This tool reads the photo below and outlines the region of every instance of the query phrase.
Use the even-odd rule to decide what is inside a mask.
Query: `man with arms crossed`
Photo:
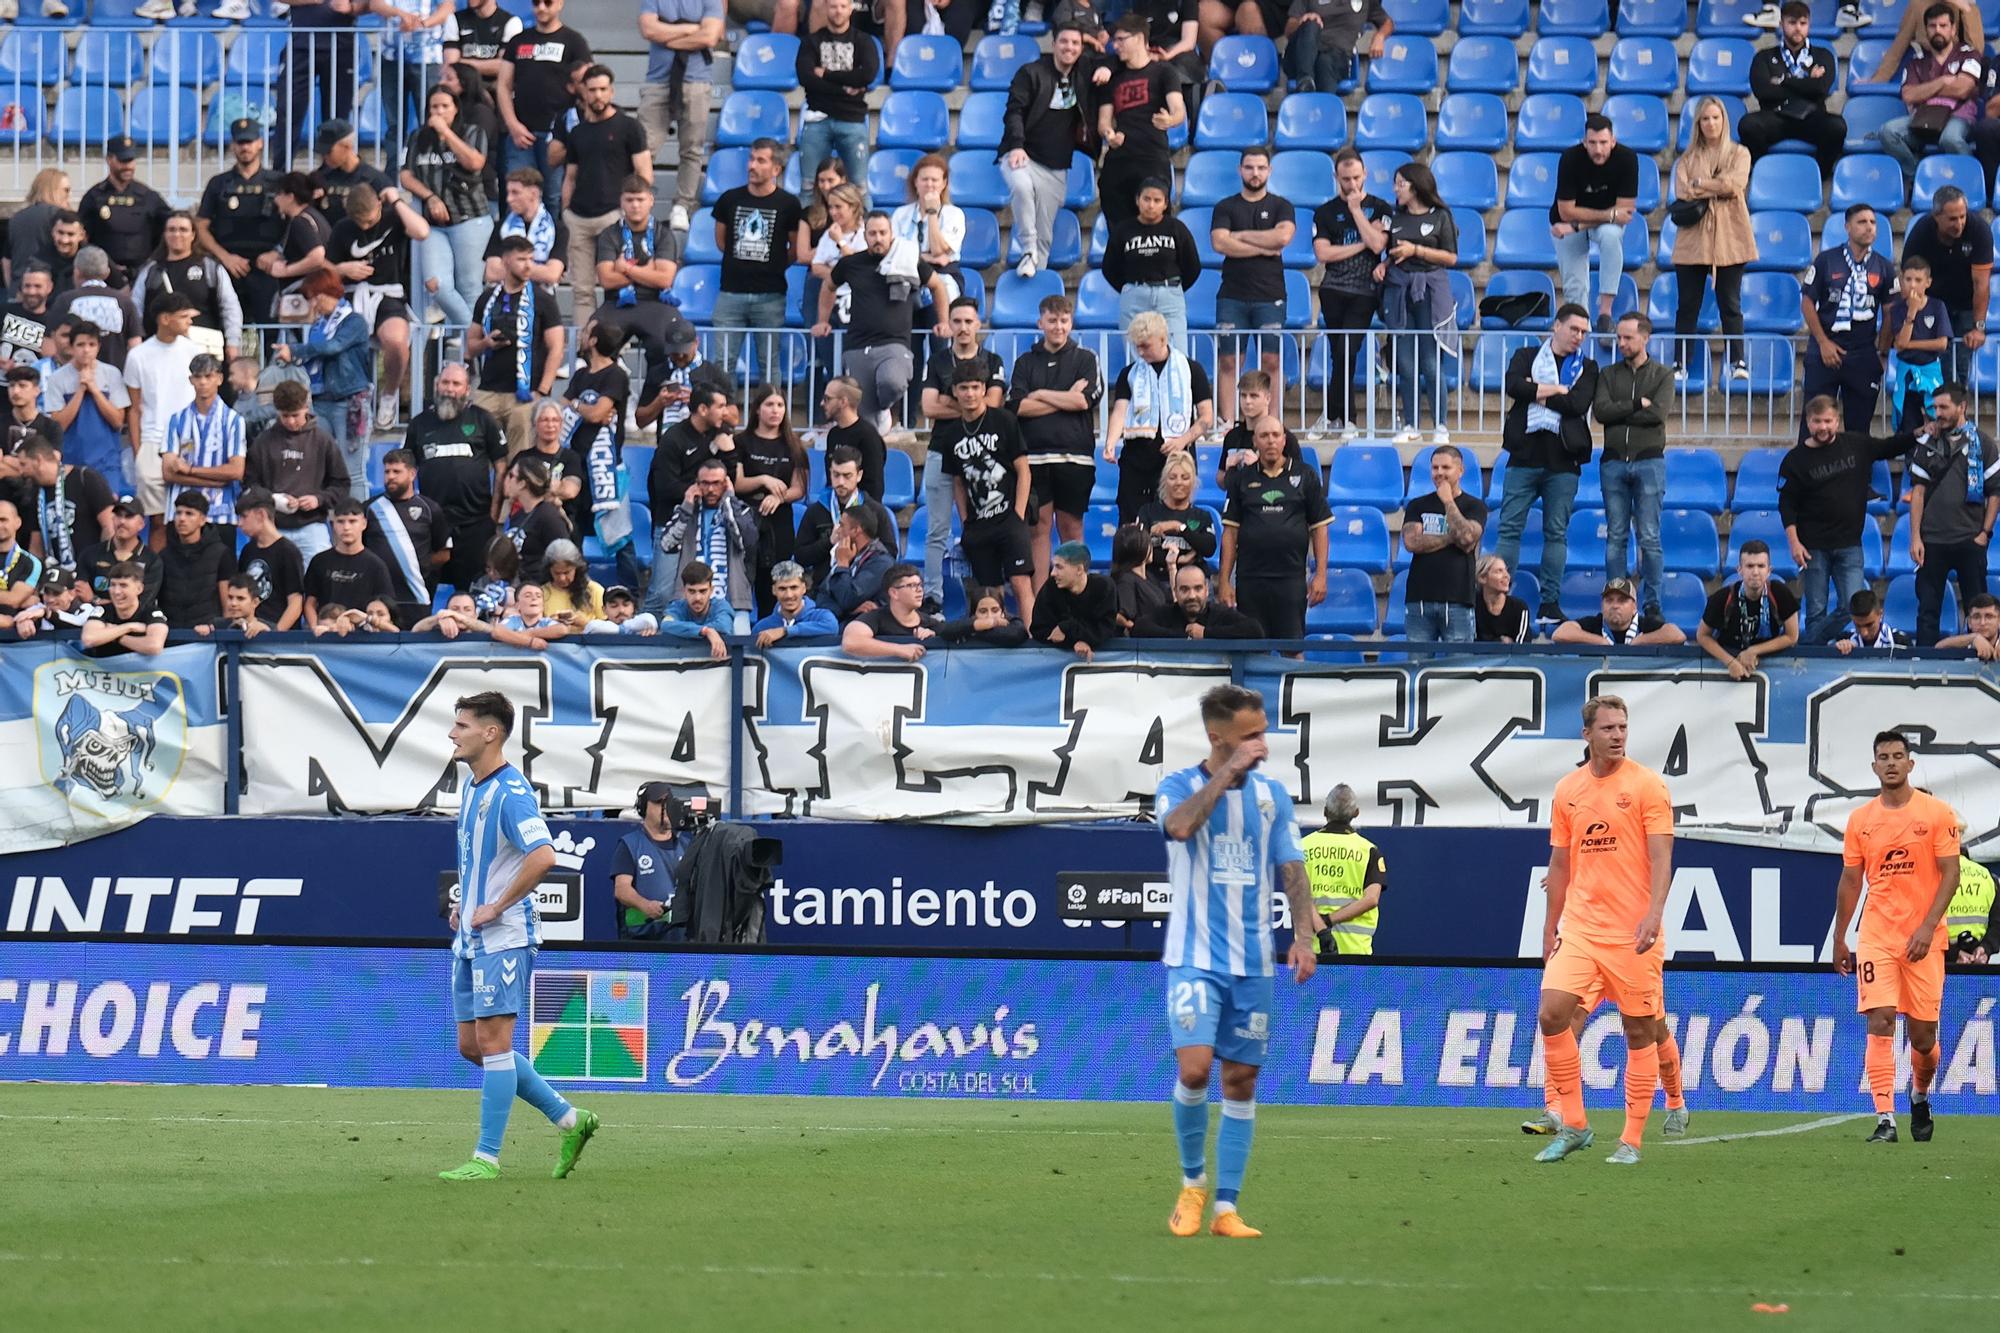
[[[1662,917],[1672,876],[1673,807],[1661,775],[1625,757],[1629,711],[1621,698],[1605,694],[1585,701],[1582,714],[1588,761],[1558,782],[1551,802],[1550,861],[1546,878],[1545,965],[1539,1015],[1550,1095],[1560,1107],[1563,1125],[1535,1160],[1556,1163],[1594,1142],[1583,1108],[1580,1053],[1571,1023],[1583,997],[1599,989],[1619,1007],[1629,1051],[1625,1078],[1626,1118],[1619,1146],[1606,1161],[1620,1165],[1640,1162],[1639,1146],[1660,1075],[1656,1022],[1662,1014],[1663,964]]]
[[[454,759],[469,769],[458,818],[457,848],[460,902],[449,918],[454,933],[452,993],[460,1054],[483,1069],[479,1139],[474,1154],[465,1165],[439,1174],[446,1181],[497,1180],[498,1162],[512,1101],[518,1095],[563,1131],[555,1178],[566,1178],[601,1122],[593,1112],[572,1107],[526,1062],[517,1062],[514,1046],[515,1018],[524,1011],[540,930],[532,894],[555,862],[552,839],[525,778],[503,755],[516,715],[511,701],[495,691],[458,698],[450,735]]]
[[[1858,1009],[1867,1020],[1865,1070],[1878,1122],[1868,1143],[1896,1143],[1894,1029],[1898,1011],[1903,1015],[1910,1046],[1911,1082],[1910,1097],[1911,1137],[1918,1142],[1930,1142],[1934,1127],[1927,1096],[1940,1061],[1937,1039],[1947,939],[1942,917],[1959,884],[1960,866],[1958,819],[1950,805],[1910,785],[1913,756],[1907,737],[1896,731],[1881,731],[1874,737],[1872,767],[1880,784],[1879,794],[1848,817],[1833,933],[1834,965],[1841,974],[1857,976]],[[1856,948],[1849,948],[1847,936],[1864,880],[1869,890]]]
[[[1187,1238],[1199,1232],[1208,1193],[1205,1166],[1208,1084],[1214,1056],[1222,1054],[1223,1114],[1217,1141],[1217,1182],[1211,1234],[1235,1239],[1260,1236],[1237,1213],[1237,1201],[1253,1143],[1257,1073],[1267,1052],[1274,966],[1270,908],[1273,878],[1281,880],[1295,931],[1286,961],[1301,985],[1317,968],[1313,942],[1320,930],[1289,794],[1280,782],[1254,770],[1268,756],[1263,696],[1240,686],[1220,685],[1201,696],[1201,716],[1212,749],[1204,763],[1167,775],[1156,792],[1173,896],[1166,932],[1167,1014],[1179,1069],[1172,1102],[1184,1184],[1168,1223],[1171,1234]]]

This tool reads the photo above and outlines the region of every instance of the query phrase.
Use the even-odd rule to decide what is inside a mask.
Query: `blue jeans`
[[[521,149],[507,133],[504,124],[501,129],[502,151],[501,167],[503,179],[506,174],[518,169],[532,167],[543,175],[543,201],[553,217],[560,217],[562,209],[562,187],[564,166],[550,166],[549,155],[550,134],[546,132],[536,134],[533,148]]]
[[[1590,291],[1589,274],[1589,246],[1594,235],[1599,244],[1599,292],[1605,298],[1615,298],[1623,272],[1625,226],[1615,223],[1604,223],[1591,227],[1583,227],[1555,240],[1562,301],[1588,307]]]
[[[1505,476],[1497,552],[1511,571],[1518,567],[1521,540],[1530,506],[1539,497],[1542,506],[1543,558],[1537,573],[1544,607],[1558,606],[1567,560],[1567,529],[1579,482],[1578,474],[1541,468],[1509,466]]]
[[[1218,330],[1254,329],[1261,330],[1283,330],[1285,316],[1284,304],[1280,301],[1247,301],[1235,298],[1218,297],[1216,304],[1216,326]],[[1255,354],[1275,357],[1279,355],[1278,341],[1275,337],[1265,338],[1252,337],[1218,339],[1217,355],[1234,358],[1248,345]]]
[[[1188,349],[1185,293],[1177,284],[1151,285],[1128,284],[1119,293],[1119,315],[1121,332],[1129,328],[1133,318],[1139,313],[1151,311],[1161,314],[1168,324],[1170,347],[1185,355]]]
[[[328,431],[349,472],[351,496],[358,500],[368,500],[370,487],[366,467],[368,461],[370,441],[365,431],[357,436],[354,428],[354,412],[349,398],[316,397],[312,399],[314,414],[320,425]]]
[[[1823,645],[1839,633],[1848,619],[1848,603],[1855,593],[1867,586],[1862,548],[1858,546],[1809,550],[1807,563],[1801,573],[1803,597],[1802,620],[1802,642],[1808,645]],[[1829,582],[1836,600],[1828,604]]]
[[[714,360],[727,378],[734,379],[736,360],[743,341],[743,334],[731,331],[747,329],[772,330],[785,327],[785,293],[742,293],[720,292],[717,298],[711,324],[718,337],[718,353]],[[757,339],[753,352],[757,368],[765,379],[775,379],[776,347],[774,338],[766,336]],[[754,374],[747,382],[757,382]]]
[[[418,320],[423,321],[427,307],[434,302],[443,310],[449,325],[469,325],[471,307],[483,286],[484,252],[495,225],[491,218],[482,214],[459,223],[446,225],[434,224],[428,237],[418,243],[413,308]],[[436,291],[427,290],[426,283],[434,278],[438,284]]]
[[[1896,159],[1902,167],[1906,180],[1914,177],[1918,159],[1931,153],[1971,155],[1972,151],[1972,122],[1954,116],[1934,143],[1912,131],[1910,117],[1902,116],[1885,123],[1879,130],[1879,139],[1884,151]]]
[[[945,567],[951,542],[952,526],[951,520],[956,504],[953,478],[942,469],[942,453],[932,449],[927,452],[923,473],[923,493],[928,523],[924,556],[925,595],[943,605]]]
[[[867,173],[871,140],[867,121],[850,122],[826,118],[807,122],[801,126],[797,143],[801,181],[806,192],[811,190],[821,164],[830,155],[837,153],[846,165],[848,179],[868,198]],[[883,206],[893,207],[893,201],[883,201]]]
[[[1441,428],[1443,424],[1444,386],[1440,356],[1429,304],[1412,302],[1408,308],[1409,327],[1394,332],[1389,340],[1393,381],[1396,386],[1402,424],[1409,429],[1417,429],[1420,392],[1429,399],[1433,426]]]
[[[1607,530],[1606,579],[1626,578],[1628,531],[1636,525],[1640,558],[1641,608],[1660,605],[1664,575],[1664,560],[1661,539],[1660,518],[1666,473],[1665,458],[1631,461],[1604,458],[1601,467]]]
[[[1415,642],[1472,642],[1475,636],[1475,619],[1473,606],[1433,601],[1411,601],[1406,603],[1406,639]]]
[[[644,535],[652,548],[652,560],[648,585],[641,606],[643,612],[659,618],[678,595],[680,580],[680,559],[678,553],[665,551],[660,548],[657,533]],[[641,534],[634,532],[634,543],[641,539]]]

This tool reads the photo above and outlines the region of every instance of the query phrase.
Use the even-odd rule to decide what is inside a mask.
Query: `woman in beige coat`
[[[1749,374],[1742,338],[1741,288],[1746,265],[1758,256],[1746,199],[1752,160],[1747,149],[1732,139],[1725,109],[1715,97],[1704,97],[1694,107],[1695,127],[1690,148],[1674,167],[1674,198],[1680,202],[1706,201],[1708,209],[1700,220],[1678,228],[1673,253],[1677,284],[1676,333],[1681,339],[1679,361],[1683,378],[1698,345],[1687,340],[1695,330],[1707,282],[1713,277],[1722,329],[1727,337],[1732,378],[1747,381]]]

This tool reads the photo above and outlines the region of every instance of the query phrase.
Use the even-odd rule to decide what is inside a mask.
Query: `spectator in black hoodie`
[[[278,531],[293,543],[306,563],[333,544],[327,520],[335,501],[350,494],[350,477],[339,450],[328,431],[313,418],[311,394],[304,382],[288,381],[277,386],[272,395],[279,421],[249,445],[242,485],[263,487],[274,495]]]
[[[1109,579],[1089,572],[1089,550],[1083,543],[1064,543],[1054,550],[1050,576],[1034,599],[1031,633],[1037,641],[1072,650],[1086,661],[1091,660],[1094,649],[1110,639],[1124,636],[1118,622],[1118,599]]]
[[[157,604],[172,629],[190,629],[214,620],[221,615],[223,586],[238,573],[234,540],[226,539],[208,525],[209,500],[201,490],[191,489],[180,492],[173,503],[172,531],[161,554],[162,578]]]
[[[1864,433],[1843,431],[1840,404],[1829,395],[1818,395],[1805,404],[1805,441],[1790,448],[1780,465],[1777,502],[1791,552],[1801,572],[1804,609],[1803,643],[1822,644],[1837,635],[1845,619],[1842,611],[1867,584],[1861,542],[1875,461],[1907,455],[1916,440],[1912,433],[1879,439]]]
[[[1827,103],[1837,78],[1838,62],[1830,47],[1810,43],[1811,7],[1802,0],[1789,0],[1780,11],[1780,42],[1759,52],[1752,60],[1749,78],[1760,109],[1743,116],[1737,130],[1740,142],[1749,150],[1753,163],[1783,140],[1802,140],[1814,145],[1823,178],[1830,178],[1844,150],[1847,127],[1844,117],[1828,110]]]
[[[1155,609],[1140,620],[1133,630],[1133,637],[1243,640],[1264,638],[1264,629],[1256,620],[1209,598],[1210,579],[1206,566],[1197,562],[1181,565],[1174,575],[1174,600]]]

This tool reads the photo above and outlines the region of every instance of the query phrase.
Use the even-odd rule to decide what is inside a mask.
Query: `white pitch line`
[[[1829,1116],[1781,1127],[1689,1138],[1662,1139],[1663,1146],[1688,1146],[1726,1142],[1742,1139],[1750,1139],[1800,1134],[1849,1122],[1866,1117],[1869,1113],[1857,1112]]]

